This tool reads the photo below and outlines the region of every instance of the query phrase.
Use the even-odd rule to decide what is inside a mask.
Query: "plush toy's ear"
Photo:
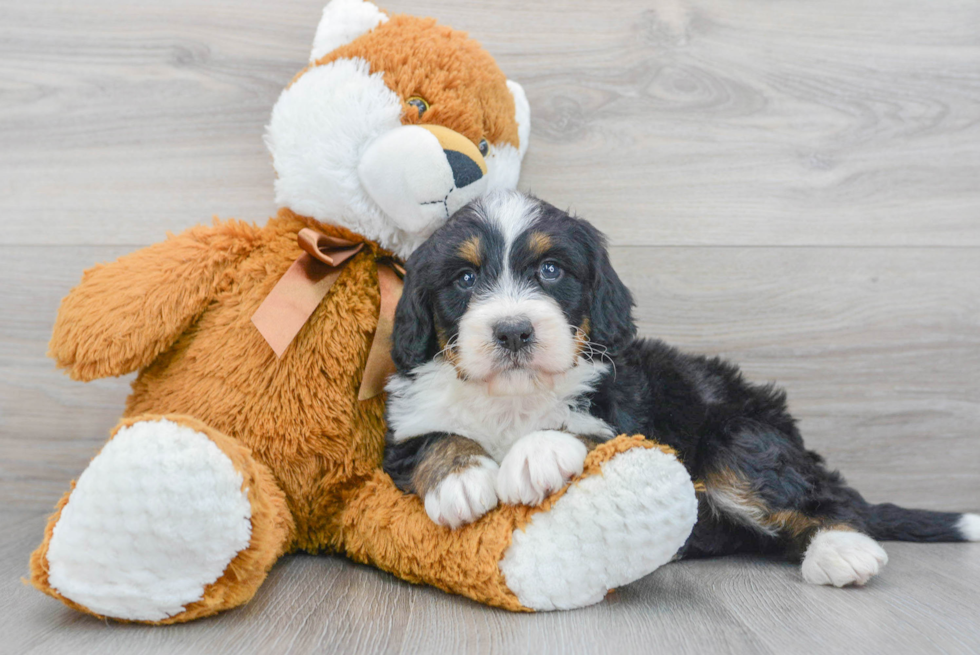
[[[630,292],[620,279],[609,259],[605,236],[591,225],[586,224],[588,230],[592,232],[590,242],[595,244],[594,263],[594,275],[592,293],[592,304],[590,310],[590,340],[605,347],[611,355],[619,352],[634,339],[637,331],[632,314],[632,309],[635,303]]]
[[[431,303],[423,286],[417,282],[420,272],[412,273],[412,260],[409,264],[410,273],[405,277],[403,290],[396,309],[393,335],[392,358],[399,373],[406,373],[432,359],[438,351]]]
[[[314,62],[335,49],[350,42],[388,20],[388,16],[372,3],[365,0],[332,0],[325,7],[317,29],[309,61]]]
[[[507,86],[513,96],[515,105],[515,116],[518,127],[519,145],[519,152],[522,159],[528,149],[530,130],[530,107],[525,92],[520,84],[511,80],[507,80]]]

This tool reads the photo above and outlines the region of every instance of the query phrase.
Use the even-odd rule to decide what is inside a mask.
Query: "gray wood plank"
[[[611,595],[600,605],[571,612],[515,616],[428,588],[409,585],[381,572],[334,557],[291,556],[276,565],[254,600],[247,606],[210,619],[163,629],[101,622],[75,612],[19,583],[27,556],[44,521],[42,516],[5,513],[0,560],[0,627],[4,632],[3,653],[193,653],[468,653],[772,653],[852,652],[859,643],[877,652],[911,653],[916,652],[972,653],[980,647],[975,616],[976,587],[980,581],[980,545],[935,545],[885,544],[892,558],[884,573],[865,588],[841,590],[803,585],[796,566],[776,561],[739,558],[674,563]]]
[[[523,184],[543,197],[605,222],[615,242],[642,245],[886,245],[980,245],[980,32],[980,5],[970,0],[943,0],[927,6],[913,0],[756,3],[728,0],[711,3],[671,0],[650,5],[630,0],[577,0],[560,5],[507,0],[492,4],[393,0],[390,10],[432,15],[474,34],[497,56],[504,71],[525,84],[533,110],[533,140]],[[278,3],[174,0],[164,5],[105,0],[66,5],[56,0],[6,1],[0,35],[0,184],[5,196],[0,244],[145,244],[216,214],[260,221],[271,213],[273,174],[260,137],[278,92],[305,62],[321,3],[293,0]]]

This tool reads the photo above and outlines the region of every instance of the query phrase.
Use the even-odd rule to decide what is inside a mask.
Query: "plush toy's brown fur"
[[[122,374],[142,366],[121,425],[164,416],[209,435],[243,475],[252,505],[252,538],[249,548],[238,555],[222,578],[206,589],[204,598],[163,623],[186,621],[248,601],[280,554],[294,550],[340,552],[411,581],[423,582],[512,610],[525,609],[506,586],[497,565],[510,543],[512,531],[526,523],[534,512],[547,511],[558,495],[539,508],[503,507],[476,524],[454,531],[435,525],[425,513],[418,498],[401,493],[380,469],[384,442],[383,397],[357,401],[360,378],[377,320],[379,297],[375,260],[388,254],[373,243],[356,255],[280,361],[248,319],[292,262],[302,254],[295,236],[308,225],[328,234],[359,240],[357,234],[297,216],[285,208],[262,229],[233,221],[194,229],[85,273],[83,281],[62,303],[51,344],[51,356],[77,380]],[[32,582],[40,589],[77,607],[48,585],[46,555],[53,528],[68,498],[66,493],[48,526],[44,541],[31,559]],[[652,443],[621,438],[592,452],[584,475],[598,474],[598,465],[629,447],[653,447]]]
[[[94,267],[64,300],[55,323],[49,354],[76,380],[88,380],[140,370],[119,427],[166,418],[207,435],[241,473],[251,506],[251,540],[199,600],[159,623],[183,622],[242,604],[252,597],[276,559],[289,551],[339,552],[414,582],[423,582],[510,610],[526,610],[506,585],[498,566],[515,530],[525,525],[536,512],[547,512],[560,493],[539,508],[501,507],[474,524],[452,532],[431,522],[418,498],[401,493],[381,470],[384,441],[384,395],[359,402],[358,389],[377,323],[380,299],[377,261],[391,256],[372,241],[346,264],[338,280],[279,360],[249,319],[301,252],[296,236],[303,227],[361,242],[365,237],[282,210],[262,228],[233,220],[197,227],[108,264]],[[515,105],[502,74],[487,53],[463,35],[424,19],[396,16],[370,33],[320,59],[316,66],[340,57],[363,57],[403,99],[417,95],[431,102],[423,121],[448,126],[471,139],[518,145]],[[31,557],[31,583],[80,611],[94,612],[62,596],[49,582],[48,545],[71,493],[69,489],[48,523],[43,542]],[[598,475],[600,465],[625,449],[654,446],[639,439],[620,438],[591,452],[583,476]],[[418,111],[406,104],[404,123],[419,122]],[[427,30],[426,47],[411,45]]]
[[[424,98],[431,107],[420,118],[416,109],[406,104],[404,108],[404,124],[435,124],[453,129],[476,143],[485,138],[491,143],[507,143],[516,147],[520,144],[514,119],[514,101],[506,86],[506,79],[489,54],[463,32],[436,24],[435,19],[423,19],[403,15],[395,16],[363,37],[330,53],[312,65],[323,65],[339,58],[361,58],[371,63],[372,72],[383,71],[385,84],[404,100],[415,96]],[[432,46],[418,47],[423,40]]]

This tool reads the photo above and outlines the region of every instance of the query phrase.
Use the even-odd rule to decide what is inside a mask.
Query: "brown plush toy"
[[[538,507],[500,507],[472,525],[453,531],[432,523],[418,498],[400,493],[380,468],[385,435],[383,386],[392,311],[399,292],[398,263],[461,206],[489,189],[516,186],[529,129],[528,101],[475,41],[430,19],[388,15],[362,0],[334,0],[325,8],[309,65],[282,94],[273,112],[266,138],[277,174],[276,200],[283,209],[262,228],[233,220],[195,228],[88,272],[61,305],[49,352],[74,379],[87,380],[139,371],[122,420],[107,443],[60,502],[30,563],[35,587],[77,609],[99,616],[153,623],[176,623],[204,616],[248,602],[280,555],[294,551],[342,553],[411,581],[425,583],[509,610],[569,608],[598,602],[609,589],[639,578],[673,557],[695,522],[696,502],[690,479],[672,454],[638,437],[621,437],[591,452],[583,476]]]

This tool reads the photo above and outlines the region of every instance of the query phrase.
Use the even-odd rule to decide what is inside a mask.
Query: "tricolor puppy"
[[[397,309],[393,353],[398,372],[388,384],[388,439],[384,467],[401,489],[423,497],[427,513],[436,522],[453,528],[477,519],[499,503],[537,504],[581,471],[589,448],[619,433],[644,434],[674,448],[694,479],[702,484],[699,521],[682,553],[688,557],[744,552],[780,553],[803,558],[803,576],[811,584],[864,584],[888,559],[875,540],[960,541],[980,539],[980,515],[902,509],[890,504],[870,505],[818,456],[806,449],[780,390],[745,382],[737,368],[721,360],[683,354],[657,340],[635,339],[631,296],[610,265],[602,235],[593,226],[537,199],[514,192],[500,192],[468,204],[428,240],[408,261],[404,292]]]

